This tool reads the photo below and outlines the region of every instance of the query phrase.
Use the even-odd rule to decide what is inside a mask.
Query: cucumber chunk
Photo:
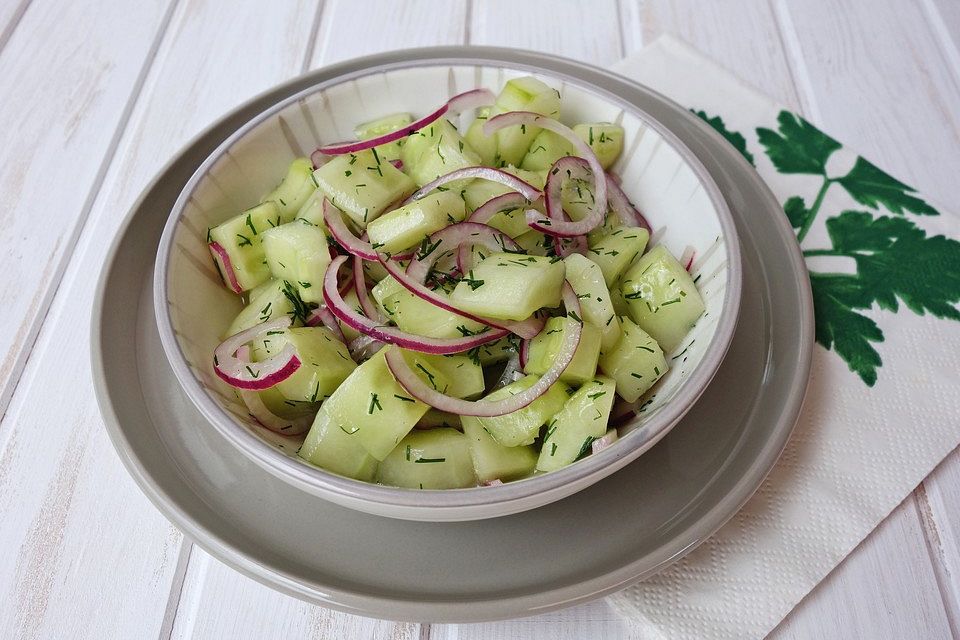
[[[533,140],[520,165],[522,169],[533,170],[543,170],[548,169],[559,159],[565,156],[574,155],[576,151],[571,143],[560,135],[548,130],[541,130]]]
[[[458,283],[450,297],[451,301],[459,308],[474,314],[508,320],[524,320],[541,307],[559,307],[565,271],[563,261],[543,257],[505,253],[496,253],[476,265],[466,277]]]
[[[462,221],[465,216],[464,202],[456,192],[447,191],[433,193],[383,215],[368,224],[367,231],[371,244],[376,250],[386,253],[394,254],[416,246],[426,237],[450,224]]]
[[[269,411],[275,415],[288,420],[293,420],[310,415],[315,415],[321,405],[319,402],[314,403],[310,402],[290,400],[285,397],[274,387],[258,392],[261,400]]]
[[[627,317],[621,317],[622,335],[615,347],[602,354],[599,360],[599,369],[615,381],[618,394],[627,402],[634,402],[651,388],[657,380],[665,374],[669,368],[662,350],[656,341],[640,327]]]
[[[489,117],[491,111],[490,107],[485,107],[478,110],[476,118],[469,126],[465,135],[465,141],[477,153],[481,160],[482,164],[489,166],[496,166],[497,152],[497,138],[496,134],[487,137],[483,132],[483,126]]]
[[[567,317],[554,317],[549,319],[541,332],[531,340],[528,351],[528,357],[524,372],[540,375],[545,373],[555,361],[567,331],[571,330],[578,321]],[[593,378],[595,374],[599,355],[601,334],[599,329],[588,322],[582,325],[580,342],[571,362],[560,376],[560,380],[575,386]]]
[[[623,148],[624,130],[620,125],[609,123],[585,123],[573,126],[573,131],[585,142],[591,147],[602,167],[607,170],[616,160]]]
[[[449,121],[443,119],[422,129],[408,137],[401,151],[404,172],[408,174],[418,186],[422,186],[442,175],[461,168],[480,164],[480,158]],[[458,181],[444,185],[443,189],[458,192],[468,181]]]
[[[287,282],[275,280],[270,280],[251,291],[249,304],[237,315],[222,337],[225,338],[250,328],[254,326],[292,312],[294,308],[293,304],[285,292],[290,286]]]
[[[621,332],[620,325],[613,308],[610,293],[605,283],[602,271],[598,265],[585,256],[574,253],[564,259],[566,266],[566,279],[571,285],[579,300],[584,320],[601,331],[600,348],[602,352],[614,346],[619,339]]]
[[[269,333],[260,341],[254,344],[253,353],[254,360],[258,361],[271,354],[277,353],[288,343],[293,343],[297,351],[297,356],[301,363],[298,369],[290,376],[274,386],[286,399],[298,402],[320,402],[333,393],[338,387],[356,368],[355,362],[351,359],[346,346],[324,327],[299,327],[284,330],[275,334]]]
[[[469,352],[469,355],[476,360],[484,367],[494,364],[506,361],[519,351],[519,339],[514,336],[508,336],[495,341],[481,346]]]
[[[376,120],[359,125],[354,130],[355,136],[360,140],[366,140],[391,133],[413,122],[412,114],[406,113],[396,113]],[[375,147],[380,158],[387,161],[400,159],[400,152],[406,139],[401,138],[395,141]]]
[[[415,192],[416,186],[410,178],[371,150],[365,150],[352,154],[345,154],[337,156],[316,170],[313,175],[319,189],[360,228],[365,228],[367,223],[377,218],[393,204]]]
[[[346,294],[342,296],[346,304],[362,315],[363,311],[360,305],[358,297],[355,289],[351,287]],[[360,333],[345,323],[339,321],[338,323],[348,343],[360,336]]]
[[[293,220],[297,213],[316,189],[316,185],[313,180],[312,174],[313,170],[312,162],[307,158],[297,158],[290,165],[286,176],[276,188],[262,198],[261,202],[273,201],[277,204],[282,223],[287,223]]]
[[[385,361],[385,354],[396,346],[386,346],[357,368],[333,393],[324,405],[334,420],[357,438],[361,445],[373,456],[382,461],[428,410],[427,405],[411,397],[407,391],[396,382]],[[447,387],[448,381],[437,371],[429,371],[430,377],[417,371],[425,381],[437,388]]]
[[[310,463],[337,474],[356,479],[370,482],[375,479],[378,463],[360,444],[355,433],[351,434],[349,429],[344,428],[333,419],[324,407],[321,407],[316,416],[310,430],[298,452],[298,456]]]
[[[266,259],[271,272],[276,278],[290,282],[297,286],[301,299],[307,302],[322,302],[323,298],[322,294],[323,278],[331,259],[326,237],[322,230],[309,224],[296,222],[282,225],[264,232],[263,237],[263,246]]]
[[[448,381],[448,385],[440,390],[444,393],[457,398],[465,398],[476,397],[482,394],[485,388],[483,369],[478,362],[474,362],[471,358],[465,355],[433,355],[409,351],[405,353],[407,362],[416,370],[420,364],[426,371],[437,372]]]
[[[463,198],[471,211],[478,208],[492,198],[499,195],[513,191],[510,187],[500,183],[483,179],[476,179],[463,189]],[[540,189],[544,186],[545,178],[543,174],[533,171],[527,171],[508,164],[500,169],[505,172],[517,177]]]
[[[243,290],[249,290],[264,282],[270,278],[270,271],[267,265],[262,245],[264,232],[281,224],[281,218],[277,204],[271,200],[249,209],[210,229],[208,236],[210,241],[218,243],[228,254],[237,281]],[[218,269],[223,269],[224,265],[217,260]]]
[[[532,446],[505,447],[492,438],[483,427],[477,418],[465,416],[461,420],[464,433],[469,440],[474,469],[478,479],[482,483],[497,479],[507,481],[524,477],[532,473],[536,467],[537,454]]]
[[[546,393],[527,406],[517,411],[501,416],[477,418],[482,427],[500,444],[507,447],[532,444],[539,433],[540,427],[544,424],[561,408],[568,398],[568,387],[563,383],[558,381],[548,389]],[[539,376],[528,375],[491,393],[484,399],[492,401],[501,400],[530,388],[539,380]]]
[[[546,256],[553,245],[552,241],[544,234],[530,228],[528,231],[514,238],[518,245],[530,255]]]
[[[381,463],[379,469],[379,481],[385,485],[418,489],[449,489],[476,486],[468,438],[458,431],[450,428],[438,428],[424,431],[416,431],[405,437],[399,444]]]
[[[589,258],[599,266],[603,274],[605,283],[609,287],[620,278],[621,274],[643,253],[649,239],[649,234],[647,230],[639,227],[620,227],[590,243]]]
[[[538,471],[553,471],[570,464],[590,452],[592,442],[605,434],[615,394],[615,384],[613,380],[601,376],[585,384],[567,400],[563,407],[548,425],[544,437],[537,465]]]
[[[408,291],[389,275],[374,286],[371,293],[384,313],[397,327],[406,332],[427,337],[442,338],[462,337],[479,333],[489,329],[485,325],[440,308]]]
[[[705,309],[704,303],[690,275],[670,252],[661,245],[654,248],[640,259],[622,278],[620,288],[634,321],[655,339],[668,354],[676,349]]]
[[[327,195],[321,189],[315,188],[311,195],[309,196],[295,216],[294,221],[297,221],[310,224],[318,228],[326,234],[327,232],[326,225],[323,216],[323,201]]]
[[[493,113],[497,114],[513,111],[530,111],[553,118],[560,118],[560,93],[537,79],[529,76],[508,80],[495,102]],[[530,147],[533,140],[540,132],[542,128],[525,125],[516,125],[510,127],[506,127],[497,132],[498,156],[495,166],[520,164]]]

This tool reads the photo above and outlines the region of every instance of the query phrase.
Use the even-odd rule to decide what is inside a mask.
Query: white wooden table
[[[263,587],[215,561],[169,524],[134,486],[107,440],[94,399],[88,361],[89,311],[97,273],[122,215],[162,164],[192,135],[243,100],[307,69],[363,54],[404,47],[458,43],[503,45],[547,51],[607,66],[665,31],[678,35],[925,193],[960,210],[955,192],[960,162],[960,0],[665,0],[521,1],[281,0],[270,3],[232,0],[0,0],[0,325],[0,638],[170,638],[628,638],[631,630],[601,601],[534,618],[482,625],[423,625],[372,621],[311,606]],[[960,454],[956,450],[870,537],[773,632],[775,638],[960,638]]]

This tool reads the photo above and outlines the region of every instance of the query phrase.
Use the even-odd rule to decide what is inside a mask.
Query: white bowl
[[[311,493],[344,506],[379,515],[417,520],[448,521],[495,517],[530,509],[563,498],[610,474],[640,456],[668,432],[700,396],[721,363],[732,338],[738,316],[742,278],[739,245],[729,211],[716,185],[691,151],[654,118],[602,88],[577,79],[522,66],[506,67],[479,59],[470,64],[440,60],[380,65],[321,83],[271,107],[240,128],[207,158],[184,188],[165,227],[158,253],[154,290],[158,324],[164,349],[181,386],[212,425],[247,456],[275,475]],[[563,93],[563,122],[609,121],[621,123],[625,131],[624,152],[612,169],[621,176],[624,190],[655,228],[654,239],[678,255],[689,245],[695,249],[694,273],[707,310],[681,346],[682,355],[668,353],[672,368],[648,395],[649,403],[637,417],[621,428],[621,438],[613,446],[560,470],[495,487],[432,491],[388,487],[345,478],[310,465],[295,455],[300,442],[275,434],[255,424],[230,388],[213,373],[212,354],[222,332],[242,306],[240,299],[224,288],[206,247],[206,230],[254,204],[282,178],[291,159],[309,154],[318,144],[351,138],[354,125],[397,111],[425,114],[455,94],[476,86],[498,91],[509,78],[533,74]]]

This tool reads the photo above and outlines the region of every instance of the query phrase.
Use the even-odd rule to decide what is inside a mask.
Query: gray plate
[[[544,55],[503,49],[450,47],[396,52],[350,61],[309,73],[250,101],[200,135],[160,173],[130,212],[102,272],[94,308],[92,351],[96,390],[107,428],[124,463],[141,488],[166,517],[215,557],[257,580],[305,600],[357,614],[394,619],[430,621],[479,621],[535,614],[601,596],[658,571],[690,551],[729,519],[757,488],[780,454],[796,421],[807,384],[813,341],[812,303],[804,263],[778,203],[748,164],[708,127],[684,109],[648,89],[593,67]],[[529,512],[480,522],[420,523],[382,518],[338,507],[288,485],[250,462],[208,425],[179,388],[163,354],[155,324],[151,293],[152,257],[172,203],[196,167],[233,130],[273,102],[324,79],[377,63],[446,57],[535,66],[579,76],[631,100],[664,122],[699,156],[721,188],[738,224],[744,265],[743,297],[739,327],[725,362],[698,404],[660,444],[624,469],[570,498]],[[106,295],[108,291],[125,291],[122,297]]]

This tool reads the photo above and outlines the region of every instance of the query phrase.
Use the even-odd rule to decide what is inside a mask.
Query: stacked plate
[[[194,140],[162,172],[131,211],[102,274],[94,310],[93,361],[98,395],[107,427],[123,461],[146,494],[172,522],[220,560],[269,585],[312,602],[363,615],[422,621],[476,621],[532,614],[597,597],[657,571],[688,552],[724,523],[755,491],[784,446],[797,417],[806,386],[813,335],[812,305],[803,261],[778,203],[750,167],[723,139],[687,111],[650,90],[591,66],[532,53],[490,48],[437,48],[384,54],[321,69],[270,91],[234,111]],[[271,470],[208,421],[185,394],[162,349],[153,303],[154,266],[142,258],[157,254],[160,237],[175,202],[213,151],[260,112],[309,88],[359,74],[374,78],[396,68],[508,68],[548,75],[590,85],[648,114],[696,156],[734,219],[743,269],[739,321],[725,358],[705,393],[661,442],[621,470],[564,499],[521,513],[471,522],[415,522],[383,518],[336,505]],[[122,301],[106,291],[128,291]]]

